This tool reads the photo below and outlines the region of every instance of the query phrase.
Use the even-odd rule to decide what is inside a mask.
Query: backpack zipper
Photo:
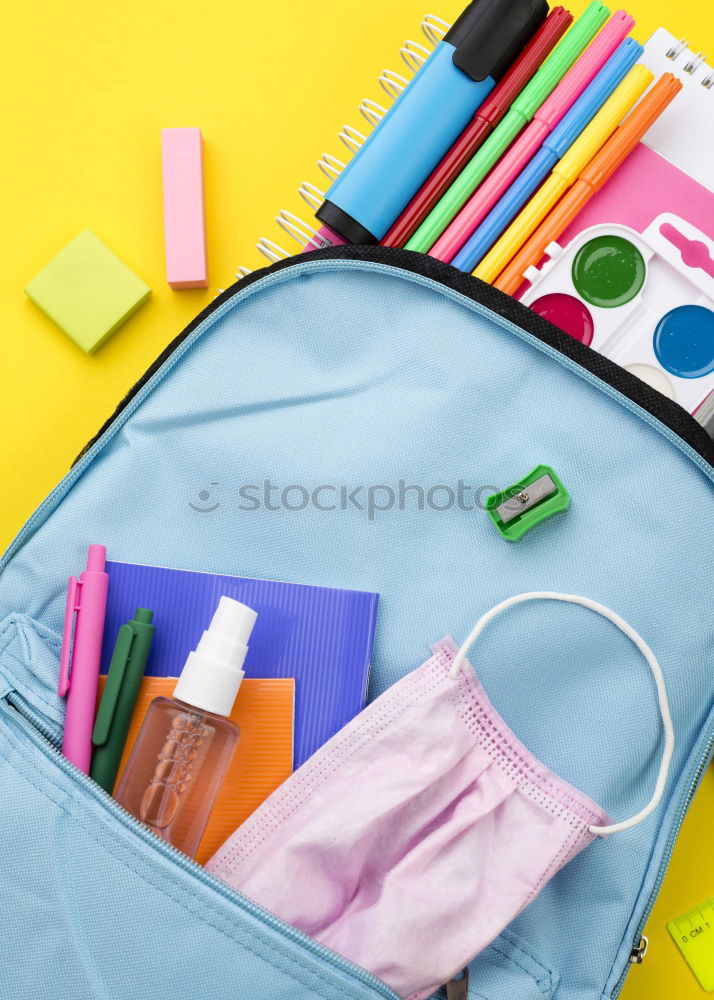
[[[648,950],[649,945],[649,941],[646,935],[642,935],[637,946],[632,949],[629,960],[630,964],[640,964],[643,962]]]
[[[134,397],[191,333],[234,295],[267,276],[286,269],[322,260],[349,260],[382,264],[423,276],[453,290],[490,310],[549,346],[631,400],[667,427],[711,465],[714,465],[714,443],[702,426],[684,409],[618,365],[573,338],[510,296],[477,279],[427,255],[394,248],[364,245],[346,245],[315,250],[306,255],[298,254],[248,274],[219,295],[164,349],[156,360],[126,394],[100,429],[84,447],[75,460],[73,466],[108,429]]]
[[[652,889],[640,919],[629,958],[611,994],[613,1000],[619,996],[623,988],[631,964],[641,964],[647,951],[648,941],[643,932],[651,913],[663,881],[678,835],[687,812],[698,786],[714,754],[714,732],[707,741],[699,760],[692,780],[680,799],[674,823],[671,827]]]
[[[291,939],[305,946],[332,965],[354,976],[378,991],[389,1000],[400,1000],[382,981],[323,946],[318,942],[263,910],[222,881],[212,876],[200,865],[166,842],[128,812],[95,782],[73,765],[61,752],[61,736],[57,728],[49,726],[45,718],[37,713],[21,696],[12,691],[3,699],[15,709],[13,717],[43,751],[60,765],[62,769],[119,818],[122,822],[201,881],[219,891],[224,897],[233,901],[242,909]],[[714,733],[708,740],[700,757],[692,780],[680,800],[675,823],[671,828],[653,887],[641,916],[631,952],[611,995],[614,1000],[621,994],[631,964],[640,964],[647,953],[648,940],[643,933],[663,881],[682,823],[703,775],[714,754]],[[463,1000],[468,990],[468,966],[461,975],[445,984],[447,1000]]]
[[[346,260],[379,264],[423,276],[461,295],[499,315],[511,325],[542,342],[563,358],[569,367],[582,369],[602,384],[611,388],[639,407],[661,424],[665,435],[671,439],[674,435],[683,445],[682,450],[699,465],[714,466],[714,442],[690,414],[631,374],[568,335],[511,297],[477,279],[435,259],[415,252],[375,246],[342,246],[322,249],[282,260],[246,276],[215,298],[165,349],[126,394],[100,429],[87,443],[75,459],[69,472],[33,513],[0,559],[0,572],[33,530],[36,523],[48,513],[82,471],[78,464],[110,430],[123,412],[152,378],[199,326],[245,289],[269,276],[292,267],[307,267],[322,260]]]
[[[384,982],[263,909],[210,873],[203,867],[160,837],[129,813],[110,795],[87,775],[82,772],[60,752],[61,737],[57,729],[48,725],[46,719],[38,714],[17,692],[11,691],[4,699],[0,699],[5,714],[30,737],[34,744],[88,794],[103,805],[113,816],[148,844],[178,865],[185,872],[220,894],[243,911],[283,937],[294,942],[333,968],[366,986],[387,1000],[400,1000]]]
[[[455,976],[445,984],[445,990],[446,1000],[468,1000],[469,984],[469,968],[465,967],[460,974]]]

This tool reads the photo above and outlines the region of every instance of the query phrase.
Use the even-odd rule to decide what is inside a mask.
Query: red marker
[[[385,246],[403,247],[498,123],[563,35],[574,18],[564,7],[555,7],[506,74],[479,108],[471,121],[391,227],[380,243]]]

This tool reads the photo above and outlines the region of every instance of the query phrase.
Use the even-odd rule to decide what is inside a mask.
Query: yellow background
[[[0,548],[6,545],[123,395],[168,342],[231,278],[239,264],[253,268],[264,262],[254,245],[262,234],[289,248],[291,240],[275,227],[273,216],[282,208],[310,217],[295,188],[304,179],[326,188],[315,162],[323,151],[347,158],[336,132],[345,123],[367,130],[356,108],[364,96],[386,104],[376,78],[384,67],[405,71],[397,52],[407,37],[422,41],[418,24],[427,11],[451,20],[462,7],[457,0],[270,0],[261,4],[242,0],[108,0],[23,0],[4,9],[0,89],[3,96],[2,215],[4,225],[0,274],[0,338],[2,347]],[[152,300],[93,357],[84,356],[23,294],[23,286],[48,259],[85,226],[90,228],[154,288]],[[627,1000],[688,1000],[704,996],[665,932],[665,922],[713,892],[711,831],[714,826],[714,775],[710,772],[686,823],[661,895],[649,924],[650,952],[643,966],[632,970],[623,995]],[[164,281],[159,134],[166,126],[200,126],[205,138],[210,289],[172,292]],[[714,55],[714,7],[709,0],[634,0],[630,9],[639,22],[635,34],[642,41],[660,24]],[[579,14],[586,4],[578,0],[570,8]]]

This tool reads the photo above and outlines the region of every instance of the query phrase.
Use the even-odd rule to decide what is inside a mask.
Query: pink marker
[[[634,26],[634,19],[624,11],[616,11],[606,24],[536,112],[531,123],[496,165],[429,251],[429,255],[450,263],[489,212],[522,171],[549,135],[584,91]]]
[[[58,684],[58,695],[67,698],[63,745],[63,754],[85,773],[89,772],[92,749],[91,736],[94,723],[108,586],[108,576],[105,571],[106,551],[104,545],[92,544],[89,548],[86,568],[78,580],[73,576],[69,578],[60,660]]]
[[[165,242],[167,283],[174,289],[183,289],[208,286],[205,227],[203,177],[203,142],[200,128],[170,128],[162,130],[162,162]]]
[[[322,249],[326,247],[346,245],[346,241],[327,226],[322,225],[316,233],[311,242],[308,242],[302,249],[301,253],[312,251],[316,249]]]

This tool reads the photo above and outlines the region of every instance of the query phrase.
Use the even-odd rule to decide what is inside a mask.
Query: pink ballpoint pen
[[[94,723],[108,585],[108,576],[105,570],[106,550],[103,545],[94,544],[89,546],[87,566],[78,579],[69,577],[58,681],[58,695],[67,697],[63,745],[63,754],[82,771],[89,773],[92,749],[91,736]],[[74,622],[74,641],[71,642]]]
[[[573,105],[633,27],[634,19],[624,11],[616,11],[535,114],[529,126],[496,165],[429,251],[429,255],[450,263],[458,252],[534,155],[547,137]]]

